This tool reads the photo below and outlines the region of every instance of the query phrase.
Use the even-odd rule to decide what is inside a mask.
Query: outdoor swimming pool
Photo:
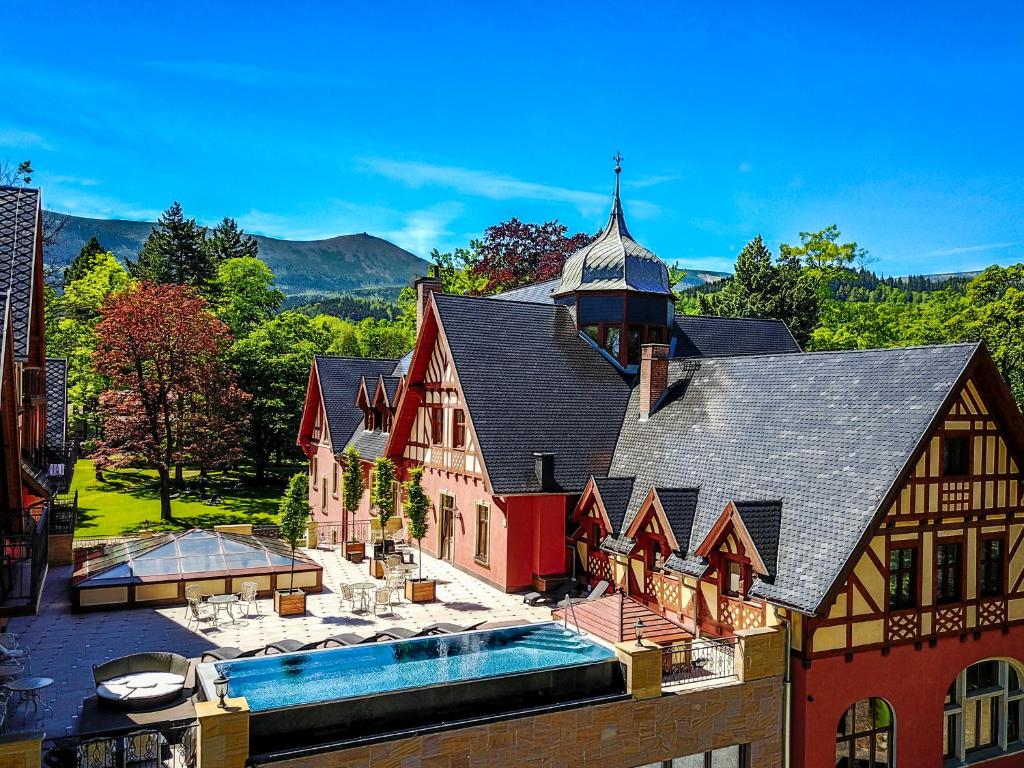
[[[354,646],[209,664],[228,678],[228,696],[244,696],[253,712],[376,695],[392,692],[613,660],[615,656],[611,650],[552,623],[515,627]],[[211,674],[199,674],[212,699]]]

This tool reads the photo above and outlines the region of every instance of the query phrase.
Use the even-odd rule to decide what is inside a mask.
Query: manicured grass
[[[174,530],[192,528],[208,528],[218,524],[243,522],[260,523],[276,523],[278,519],[277,508],[288,477],[300,470],[297,466],[272,470],[265,487],[256,487],[250,478],[236,473],[210,472],[208,491],[217,492],[222,502],[213,506],[196,497],[198,471],[185,471],[185,481],[194,494],[171,500],[173,520],[160,522],[159,482],[154,471],[133,469],[104,472],[104,481],[97,480],[92,462],[83,458],[76,465],[73,488],[78,491],[79,511],[75,538],[90,538],[127,535],[146,527],[157,530]]]

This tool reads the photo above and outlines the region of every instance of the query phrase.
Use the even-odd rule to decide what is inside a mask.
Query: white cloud
[[[1017,246],[1024,245],[1024,241],[1013,241],[1011,242],[1004,242],[953,247],[949,248],[933,250],[923,254],[922,257],[940,257],[983,252],[1008,248]]]
[[[664,174],[656,174],[632,178],[627,175],[623,176],[621,184],[624,189],[641,189],[650,187],[673,181],[679,179],[681,175],[674,173],[666,173]]]
[[[0,128],[0,146],[12,148],[28,148],[35,147],[43,149],[52,149],[53,147],[40,135],[36,133],[12,127],[13,128]]]
[[[498,200],[524,199],[566,203],[574,206],[584,215],[591,216],[608,210],[611,195],[522,180],[505,174],[415,161],[404,161],[381,158],[365,158],[360,166],[368,172],[401,182],[411,187],[435,186],[448,188],[464,194]],[[629,200],[626,207],[638,218],[652,218],[660,212],[658,206],[645,201]]]

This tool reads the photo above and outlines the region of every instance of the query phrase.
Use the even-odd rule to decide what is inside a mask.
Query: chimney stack
[[[427,301],[429,297],[430,293],[443,293],[443,285],[440,277],[436,275],[436,267],[432,264],[429,274],[426,276],[416,278],[414,284],[416,291],[417,310],[416,319],[416,330],[418,335],[421,328]]]
[[[547,492],[554,491],[556,487],[554,475],[554,469],[555,453],[548,453],[536,452],[533,454],[535,461],[535,475],[542,492]]]
[[[639,417],[641,421],[646,421],[667,388],[668,382],[668,368],[669,344],[644,344],[642,350],[639,386],[640,390]]]

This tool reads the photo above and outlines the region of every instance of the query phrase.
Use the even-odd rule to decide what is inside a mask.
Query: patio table
[[[46,677],[30,677],[10,681],[4,685],[8,690],[19,694],[19,699],[14,708],[15,712],[23,703],[27,706],[30,701],[33,705],[34,711],[38,714],[41,705],[44,715],[48,712],[53,715],[52,708],[46,703],[41,701],[40,696],[41,692],[53,684],[54,679]]]
[[[372,582],[361,582],[350,585],[352,589],[360,594],[360,600],[361,610],[367,610],[368,595],[380,585]]]
[[[207,603],[214,606],[217,616],[223,609],[227,614],[229,623],[236,625],[237,621],[231,608],[240,601],[237,594],[228,594],[226,595],[217,595],[211,596],[207,599]]]

